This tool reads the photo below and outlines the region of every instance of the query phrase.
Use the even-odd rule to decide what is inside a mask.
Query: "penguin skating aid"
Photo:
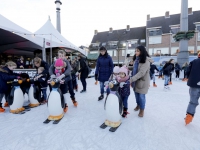
[[[40,103],[39,103],[41,100],[41,91],[40,91],[38,86],[36,85],[34,85],[34,80],[32,79],[30,79],[31,85],[28,93],[28,97],[30,102],[29,106],[32,107],[36,107],[40,105]]]
[[[10,95],[8,96],[8,100],[10,107],[10,112],[16,114],[17,114],[24,111],[25,109],[24,107],[23,109],[24,99],[23,93],[20,87],[20,85],[22,82],[22,80],[15,79],[12,83],[12,87],[13,85]]]
[[[121,98],[118,92],[119,84],[120,83],[116,81],[118,80],[113,79],[113,80],[109,82],[110,93],[106,99],[105,102],[104,106],[106,114],[106,119],[104,123],[99,127],[103,129],[104,129],[108,126],[112,127],[108,130],[114,133],[117,129],[121,124],[121,117],[123,105]]]
[[[52,91],[50,92],[47,104],[48,109],[49,113],[49,116],[43,123],[47,124],[48,123],[51,121],[55,121],[52,123],[55,124],[59,123],[59,121],[63,118],[64,114],[64,99],[59,87],[60,87],[60,81],[59,81],[56,79],[52,80],[48,82],[50,83],[52,87]]]

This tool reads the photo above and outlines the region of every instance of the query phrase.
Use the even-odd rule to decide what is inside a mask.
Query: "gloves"
[[[126,83],[125,82],[121,82],[120,84],[120,88],[123,88]]]
[[[98,80],[97,77],[98,79],[98,74],[95,74],[95,78],[96,82]]]
[[[200,81],[196,84],[199,85],[200,85]]]
[[[109,82],[110,81],[105,81],[104,84],[104,86],[108,86]]]
[[[60,82],[65,76],[64,74],[61,75],[57,78]]]
[[[56,76],[54,74],[50,76],[51,79],[56,78]]]

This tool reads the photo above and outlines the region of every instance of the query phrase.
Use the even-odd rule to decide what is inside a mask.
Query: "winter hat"
[[[123,68],[122,66],[119,70],[119,72],[121,72],[125,73],[126,77],[128,74],[128,69],[127,68],[123,66]]]
[[[119,69],[121,69],[117,66],[116,65],[113,69],[113,73],[119,73]]]
[[[200,51],[198,54],[198,58],[200,58]]]
[[[60,67],[64,66],[64,63],[62,59],[57,59],[55,63],[55,67]]]

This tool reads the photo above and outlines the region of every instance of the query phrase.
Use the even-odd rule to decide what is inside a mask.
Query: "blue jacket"
[[[113,67],[114,67],[112,59],[108,54],[102,55],[100,53],[100,55],[97,60],[96,69],[96,70],[95,74],[98,75],[98,81],[103,82],[108,81],[113,71]]]
[[[188,80],[187,85],[194,88],[200,88],[200,85],[197,85],[198,82],[200,82],[200,58],[198,58],[196,59],[191,62],[190,63],[188,69],[186,73],[187,73]]]
[[[9,87],[10,86],[6,83],[9,81],[11,81],[17,78],[17,75],[13,74],[9,74],[9,72],[1,68],[0,69],[0,93],[6,93]]]

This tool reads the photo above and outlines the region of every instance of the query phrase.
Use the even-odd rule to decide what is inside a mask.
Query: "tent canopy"
[[[79,48],[64,38],[55,28],[52,24],[50,20],[47,20],[47,21],[40,29],[35,32],[36,36],[38,36],[42,38],[45,38],[47,42],[51,43],[48,45],[46,45],[46,48],[53,47],[63,47],[73,50],[77,51],[83,54],[86,52],[84,50]]]

